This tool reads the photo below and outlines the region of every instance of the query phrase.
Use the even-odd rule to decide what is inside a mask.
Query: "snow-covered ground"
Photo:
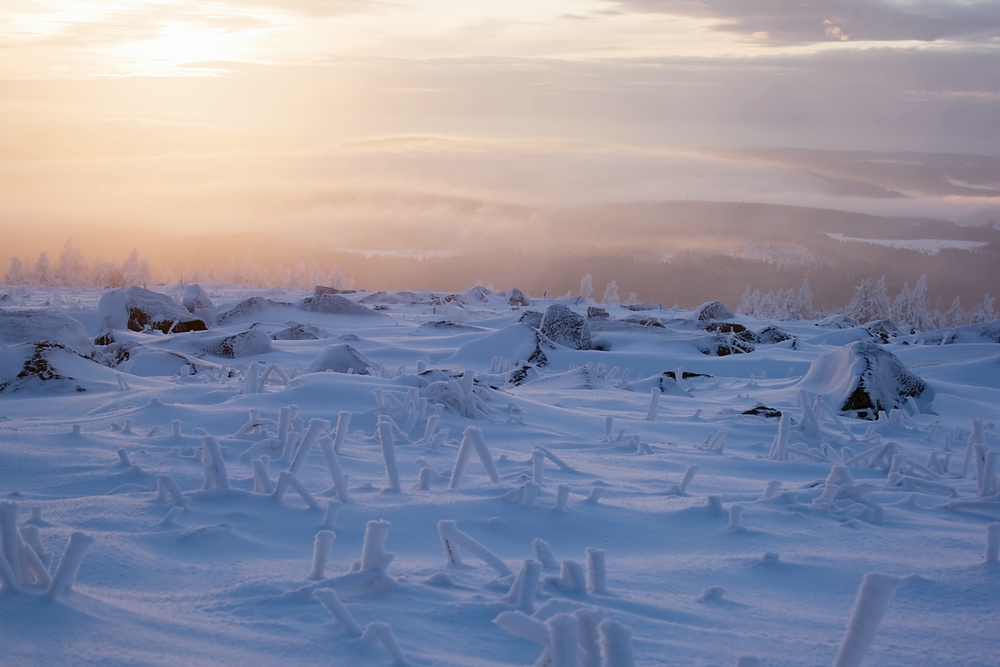
[[[975,251],[987,246],[988,242],[969,241],[965,240],[931,239],[880,239],[851,237],[836,233],[826,233],[830,238],[843,242],[855,242],[916,251],[930,255],[935,255],[945,249],[955,249],[969,251]]]
[[[594,302],[513,297],[476,288],[464,293],[356,293],[329,297],[206,286],[213,304],[186,299],[209,329],[182,333],[104,331],[123,302],[93,290],[38,290],[8,295],[0,315],[0,534],[9,571],[0,596],[0,664],[9,665],[576,665],[630,665],[621,626],[630,628],[635,665],[734,665],[740,656],[756,656],[764,666],[851,665],[877,621],[880,597],[898,584],[865,658],[866,665],[997,665],[999,565],[985,562],[987,525],[1000,519],[995,461],[1000,447],[1000,345],[989,334],[998,327],[912,335],[845,321],[770,322],[715,314],[734,326],[697,318],[689,311],[604,306],[585,320],[593,349],[573,349],[583,320],[549,308],[558,303],[585,317]],[[858,376],[885,410],[878,421],[856,419]],[[837,657],[865,574],[884,573],[892,579],[874,577],[843,654]],[[66,544],[75,533],[84,552],[74,584]]]

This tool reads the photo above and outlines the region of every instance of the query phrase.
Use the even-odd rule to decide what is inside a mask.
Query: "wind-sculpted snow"
[[[739,316],[701,320],[690,311],[523,294],[530,312],[505,291],[340,293],[253,291],[202,283],[198,307],[211,331],[103,326],[102,291],[74,290],[72,303],[57,288],[32,294],[15,310],[0,310],[0,665],[130,664],[241,665],[618,667],[695,665],[994,666],[997,576],[1000,547],[1000,350],[989,336],[992,326],[914,334],[889,322],[773,321]],[[183,285],[155,288],[180,311]],[[562,338],[584,315],[593,338]],[[545,329],[543,320],[568,310],[573,326]]]

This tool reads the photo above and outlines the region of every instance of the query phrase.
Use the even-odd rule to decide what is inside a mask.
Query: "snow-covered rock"
[[[182,300],[182,304],[189,312],[194,313],[197,311],[214,309],[215,305],[206,291],[198,284],[190,284],[185,289]]]
[[[357,293],[357,291],[352,289],[343,289],[327,286],[317,285],[314,289],[314,295],[318,296],[323,295],[330,295],[353,294]]]
[[[44,392],[49,393],[60,393],[83,392],[100,387],[105,389],[117,386],[114,371],[88,358],[82,356],[72,349],[59,343],[43,341],[18,344],[0,348],[0,394]]]
[[[592,349],[592,342],[590,329],[586,319],[572,310],[567,305],[555,304],[547,308],[540,326],[541,333],[554,343],[578,350],[587,350]]]
[[[273,351],[270,336],[262,329],[258,327],[252,327],[246,331],[222,338],[207,344],[204,348],[206,353],[217,357],[230,358],[240,358],[260,355]]]
[[[914,342],[923,344],[936,345],[988,343],[1000,343],[1000,320],[987,323],[968,325],[948,330],[933,331],[921,334],[916,337]]]
[[[518,321],[534,329],[540,329],[543,317],[542,313],[535,311],[526,311],[521,316]]]
[[[282,302],[278,302],[268,298],[255,296],[245,300],[220,313],[216,317],[216,321],[220,326],[234,320],[246,317],[257,316],[271,310],[292,308],[292,304]]]
[[[587,308],[587,319],[610,320],[610,315],[605,308],[597,306],[591,306]]]
[[[859,322],[853,318],[845,315],[836,314],[838,315],[832,315],[815,324],[815,326],[822,328],[845,329],[852,328],[860,326]]]
[[[311,340],[326,339],[328,335],[326,331],[316,326],[294,322],[290,322],[287,328],[275,332],[270,336],[274,340]]]
[[[734,313],[730,310],[722,303],[718,301],[711,301],[703,304],[696,309],[696,319],[700,321],[723,320],[727,320],[735,317]]]
[[[139,287],[129,287],[109,291],[102,296],[98,306],[98,313],[102,327],[110,329],[129,329],[135,331],[154,329],[166,333],[180,333],[192,331],[203,331],[208,328],[203,320],[193,316],[186,309],[175,302],[168,296]]]
[[[899,358],[872,340],[851,343],[814,360],[805,376],[793,386],[794,390],[806,390],[811,393],[821,395],[831,407],[842,412],[857,412],[860,418],[874,419],[880,411],[888,411],[901,406],[907,397],[920,398],[926,389],[924,382],[910,371]]]
[[[369,375],[374,364],[352,346],[348,344],[337,344],[327,348],[320,353],[309,366],[307,372],[313,373],[330,371],[340,373],[348,373],[349,369],[356,375]]]
[[[489,360],[495,357],[502,357],[513,363],[518,363],[523,361],[543,367],[548,362],[543,348],[551,349],[552,346],[545,343],[537,331],[522,323],[514,323],[494,332],[462,344],[454,354],[446,358],[440,362],[451,367],[463,368],[480,366],[484,360]]]
[[[529,306],[531,302],[521,290],[513,287],[508,294],[508,305],[520,307]]]
[[[351,301],[345,297],[339,295],[325,294],[305,298],[298,305],[303,311],[329,314],[352,315],[376,315],[375,311]]]
[[[863,328],[869,332],[874,337],[881,340],[882,343],[887,343],[900,336],[900,332],[896,326],[891,320],[886,319],[884,320],[879,320],[866,323]]]
[[[774,325],[769,325],[757,333],[758,342],[762,344],[775,344],[790,340],[794,340],[794,336]]]
[[[91,357],[95,354],[96,349],[83,326],[78,320],[58,312],[30,310],[13,310],[11,311],[0,311],[0,345],[14,345],[23,343],[48,341],[62,345],[83,356]]]

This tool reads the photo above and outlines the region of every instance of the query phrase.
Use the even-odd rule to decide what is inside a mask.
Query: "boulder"
[[[277,308],[288,308],[293,305],[289,303],[279,302],[262,297],[255,296],[245,300],[226,310],[216,316],[216,320],[217,324],[221,325],[233,320],[245,317],[258,315],[266,310]]]
[[[567,305],[555,304],[548,307],[544,315],[539,329],[541,333],[554,343],[576,350],[588,350],[593,348],[590,329],[586,319],[572,310]]]
[[[206,353],[214,356],[233,359],[260,355],[273,351],[270,336],[262,329],[255,326],[245,331],[219,339],[206,345],[204,349]]]
[[[357,293],[357,290],[349,289],[341,289],[327,286],[317,285],[314,290],[314,295],[318,296],[325,295],[330,295],[353,294]]]
[[[0,394],[27,393],[41,392],[51,394],[83,392],[93,388],[109,389],[117,387],[116,372],[88,358],[82,356],[72,349],[62,344],[48,341],[24,343],[0,348]]]
[[[518,321],[536,330],[541,327],[543,317],[542,313],[535,311],[526,311],[521,316]]]
[[[348,344],[337,344],[329,347],[322,351],[308,367],[308,373],[327,372],[348,373],[349,370],[358,375],[370,375],[373,363],[352,346]]]
[[[508,294],[508,305],[518,307],[525,307],[530,305],[530,301],[520,289],[512,288]]]
[[[859,322],[853,318],[845,315],[832,315],[815,324],[815,326],[823,328],[842,329],[854,328],[860,326]]]
[[[326,339],[328,335],[326,331],[316,326],[294,322],[290,322],[286,328],[276,332],[271,335],[272,340],[309,340]]]
[[[700,321],[725,320],[731,319],[735,316],[733,312],[728,309],[724,304],[718,301],[711,301],[703,304],[696,309],[696,319]]]
[[[992,322],[962,326],[953,329],[928,332],[918,335],[913,342],[932,345],[1000,343],[1000,319]]]
[[[760,344],[775,344],[790,340],[795,340],[792,335],[776,326],[769,325],[756,334]]]
[[[501,329],[462,344],[454,354],[442,360],[441,363],[460,368],[475,367],[494,357],[502,357],[515,364],[524,361],[539,366],[544,366],[549,362],[542,348],[553,348],[540,336],[539,332],[522,323],[513,323]]]
[[[891,320],[886,319],[869,322],[864,325],[864,329],[868,331],[873,337],[879,340],[884,344],[889,343],[890,341],[899,337],[900,333],[897,327]]]
[[[374,311],[364,306],[357,304],[343,296],[327,294],[304,298],[298,305],[303,311],[327,314],[350,315],[375,315]]]
[[[203,310],[213,310],[215,306],[208,294],[199,284],[190,284],[185,289],[182,300],[182,304],[189,312],[193,313]]]
[[[591,306],[587,308],[587,319],[610,320],[610,315],[605,308],[596,306]]]
[[[203,319],[194,316],[168,296],[139,287],[130,287],[107,291],[102,297],[97,307],[102,329],[128,329],[134,331],[158,330],[164,333],[177,333],[206,330],[207,326]]]
[[[920,398],[927,389],[923,381],[907,369],[900,359],[873,340],[863,340],[841,347],[814,360],[805,376],[791,388],[797,391],[803,389],[822,396],[834,409],[843,412],[856,412],[860,418],[875,419],[880,411],[889,411],[902,406],[907,397]]]
[[[23,310],[12,310],[10,311],[0,311],[0,345],[14,345],[31,342],[41,342],[45,341],[59,344],[68,348],[85,357],[94,357],[96,349],[83,326],[79,321],[65,314],[49,311]]]

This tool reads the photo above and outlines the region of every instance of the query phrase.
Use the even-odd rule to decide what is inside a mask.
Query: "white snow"
[[[662,326],[622,322],[637,313],[608,302],[609,320],[589,320],[598,350],[551,346],[519,318],[526,311],[496,291],[389,293],[372,300],[392,306],[374,318],[352,308],[302,308],[307,292],[253,292],[208,287],[208,323],[250,296],[266,297],[204,332],[114,331],[120,354],[98,345],[95,361],[80,356],[101,330],[100,290],[74,292],[81,310],[61,311],[58,288],[39,288],[27,325],[0,338],[0,372],[17,387],[0,395],[0,664],[105,664],[418,666],[637,665],[885,665],[995,665],[996,579],[1000,545],[999,345],[989,335],[901,334],[879,345],[927,387],[914,401],[889,397],[877,421],[839,412],[863,370],[858,348],[873,344],[846,320],[823,328],[808,320],[780,323],[795,340],[721,357],[701,354],[697,342],[706,336],[692,312],[653,310],[640,314]],[[64,379],[18,376],[34,353],[36,338],[75,347],[50,347],[52,365]],[[211,345],[251,330],[258,345],[230,358],[206,355]],[[526,296],[540,313],[556,302],[581,316],[595,302]],[[290,326],[289,319],[327,337],[263,339]],[[893,378],[889,364],[870,373],[881,396]],[[772,322],[738,316],[725,318],[758,333]],[[337,295],[356,306],[372,294]]]
[[[841,242],[849,242],[866,243],[874,245],[910,250],[930,255],[935,255],[945,249],[956,249],[968,251],[974,251],[986,246],[989,242],[939,239],[878,239],[851,237],[836,233],[827,233],[828,237]]]

